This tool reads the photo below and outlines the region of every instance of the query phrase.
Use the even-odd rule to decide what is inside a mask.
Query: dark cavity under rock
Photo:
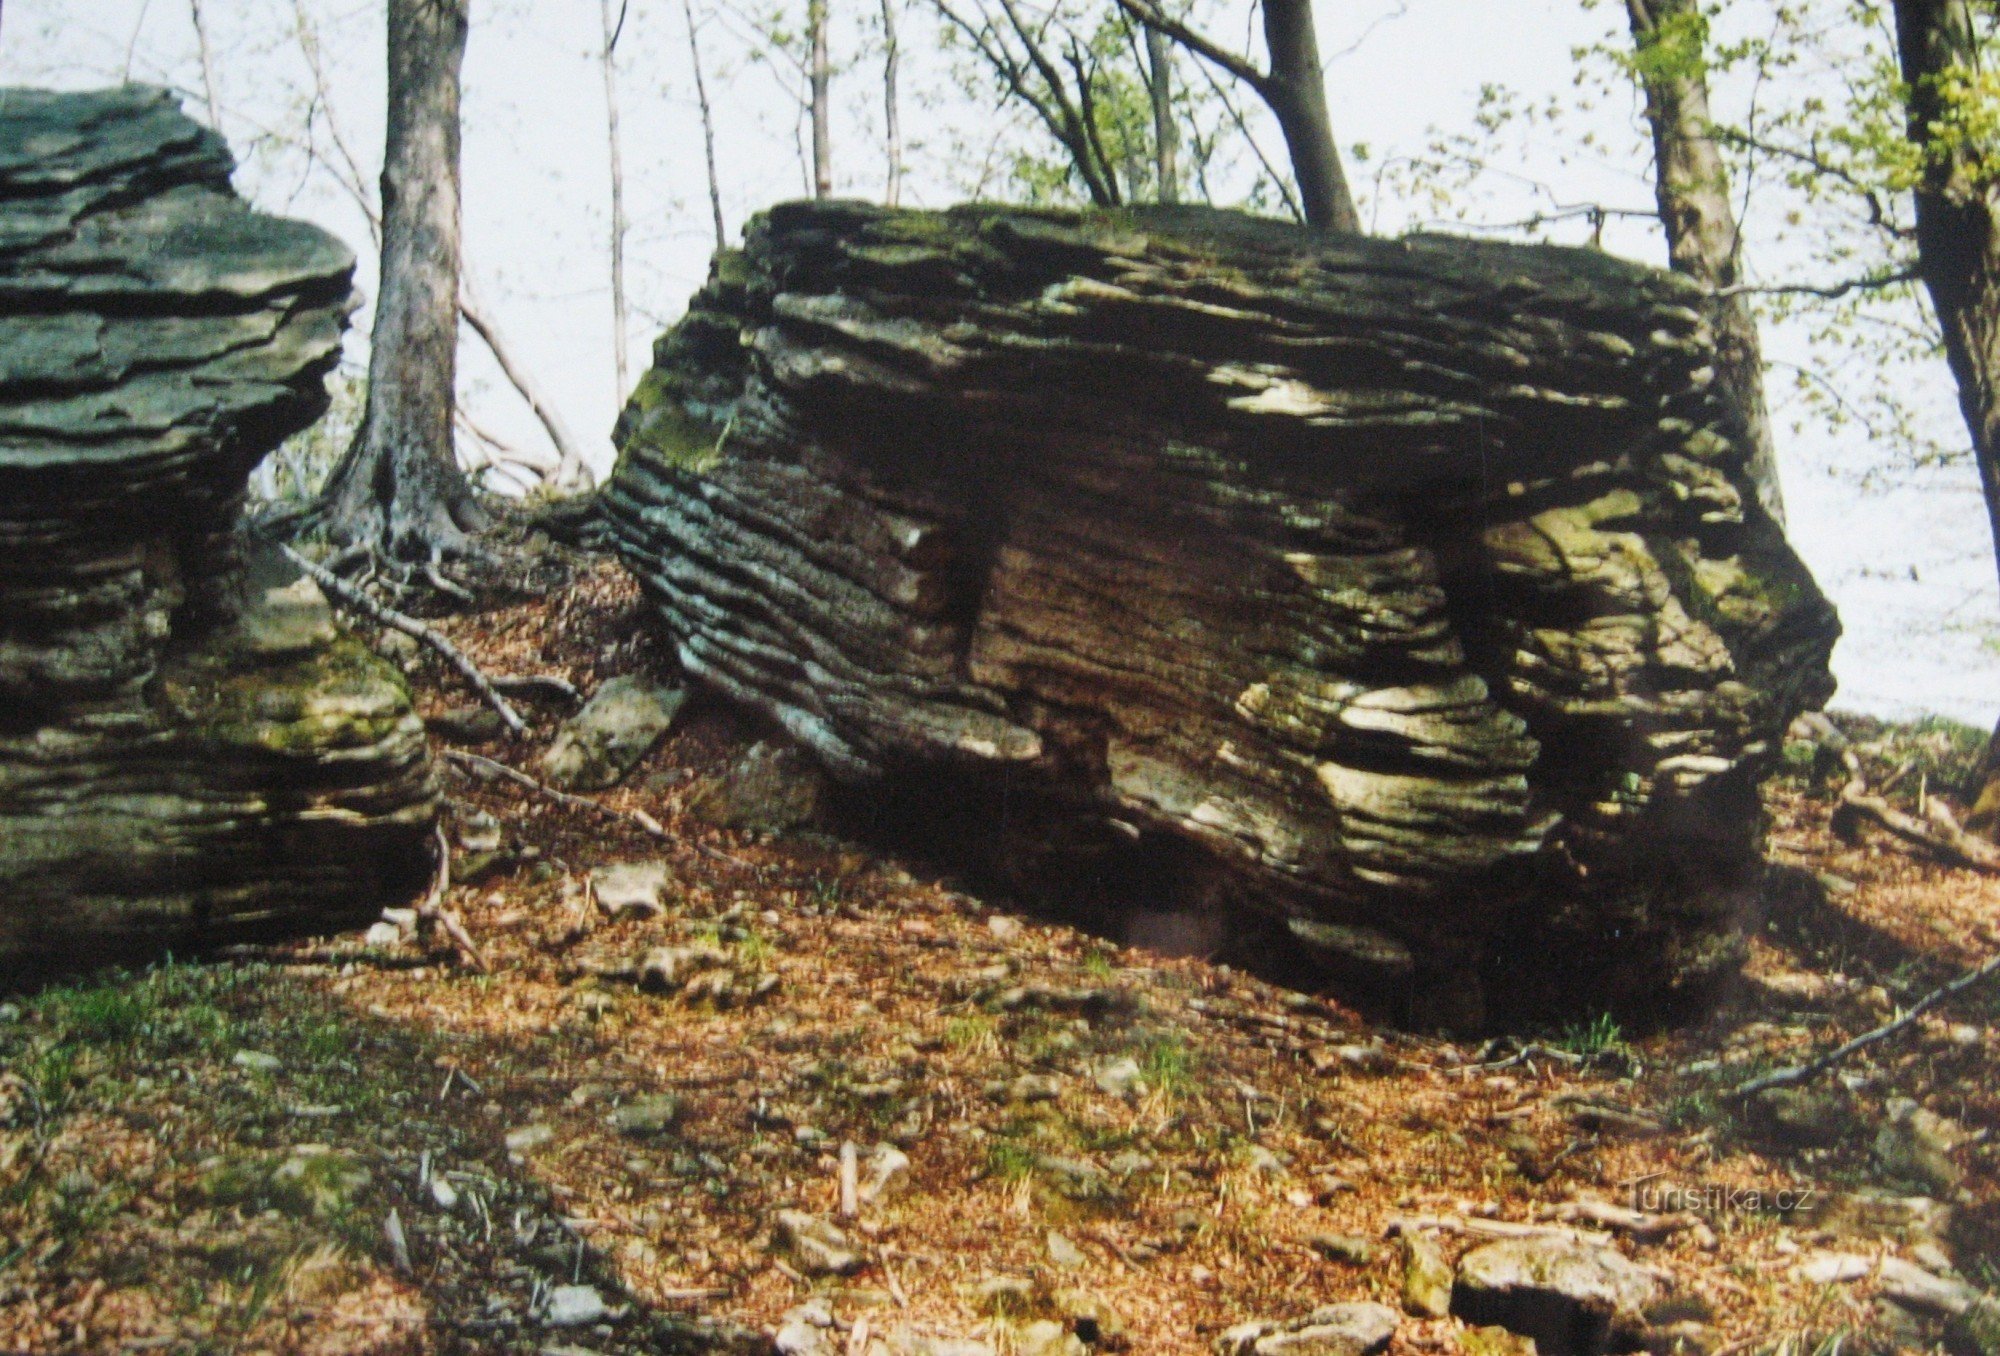
[[[85,963],[363,923],[424,879],[435,798],[421,732],[401,676],[336,629],[323,598],[286,568],[248,570],[234,528],[254,463],[320,415],[351,302],[352,255],[318,228],[254,213],[231,192],[228,149],[159,90],[131,86],[92,94],[0,89],[0,586],[0,982]]]
[[[875,814],[901,814],[1030,891],[1081,908],[1213,912],[1247,936],[1257,915],[1343,925],[1343,953],[1383,956],[1413,1020],[1471,1026],[1495,1014],[1649,1007],[1699,1000],[1738,965],[1737,919],[1761,882],[1759,787],[1790,717],[1828,697],[1836,617],[1748,487],[1736,424],[1717,399],[1701,295],[1680,279],[1589,251],[1424,238],[1330,237],[1204,208],[1076,215],[976,207],[931,214],[832,203],[774,208],[716,266],[619,421],[620,463],[603,501],[610,528],[697,679],[777,721]],[[1288,955],[1302,944],[1280,926],[1262,933]]]

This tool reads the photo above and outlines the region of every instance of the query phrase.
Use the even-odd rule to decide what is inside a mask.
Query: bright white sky
[[[475,0],[466,74],[464,173],[467,265],[510,341],[603,470],[618,402],[608,278],[608,182],[598,0]],[[1969,466],[1862,489],[1855,474],[1885,459],[1856,435],[1785,437],[1780,452],[1795,544],[1840,608],[1848,633],[1835,657],[1843,706],[1898,716],[1933,710],[1989,727],[2000,714],[2000,597],[1975,478]],[[1342,144],[1368,143],[1369,162],[1350,164],[1365,214],[1384,232],[1422,223],[1431,212],[1374,189],[1376,167],[1446,131],[1469,127],[1482,83],[1503,81],[1532,103],[1574,97],[1572,49],[1610,36],[1618,8],[1547,0],[1318,0],[1333,115]],[[202,0],[213,46],[222,126],[244,163],[237,186],[265,208],[317,219],[369,255],[364,220],[328,179],[282,143],[303,125],[312,85],[296,34],[301,11],[318,30],[331,110],[370,187],[380,164],[382,87],[382,0]],[[713,239],[682,7],[671,0],[631,0],[618,60],[627,188],[632,382],[643,368],[651,341],[702,280]],[[129,77],[184,89],[190,114],[206,117],[188,0],[7,0],[0,21],[0,83],[81,87]],[[750,211],[804,191],[795,83],[780,66],[748,57],[752,0],[697,0],[710,96],[716,110],[724,210],[733,237]],[[906,204],[939,206],[963,196],[1006,143],[1007,120],[984,90],[969,94],[951,82],[921,8],[904,10]],[[1565,200],[1646,209],[1652,197],[1631,101],[1614,99],[1594,120],[1599,149],[1579,155],[1575,133],[1529,130],[1512,141],[1519,160],[1489,186],[1476,215],[1501,222]],[[879,60],[870,44],[878,0],[836,0],[836,172],[842,194],[880,196]],[[523,448],[542,444],[537,429],[474,340],[467,339],[461,382],[478,421]],[[1746,227],[1761,276],[1783,273],[1784,223],[1760,220],[1754,194]],[[1612,222],[1603,243],[1620,254],[1663,263],[1664,247],[1644,222]],[[1955,431],[1951,388],[1941,360],[1912,378],[1943,429]],[[1807,340],[1797,326],[1766,331],[1768,358],[1801,361]],[[358,362],[365,346],[365,312],[349,347]],[[322,150],[331,151],[323,108],[315,111]]]

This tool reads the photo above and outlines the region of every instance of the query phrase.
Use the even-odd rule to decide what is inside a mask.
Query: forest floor
[[[945,1339],[979,1340],[998,1352],[1206,1352],[1227,1326],[1367,1298],[1402,1307],[1404,1233],[1426,1220],[1449,1258],[1519,1223],[1609,1231],[1617,1248],[1671,1278],[1683,1350],[1734,1353],[1929,1350],[1943,1330],[1937,1315],[1883,1298],[1886,1257],[2000,1290],[2000,999],[1989,985],[1852,1061],[1818,1094],[1745,1119],[1722,1096],[1739,1081],[1859,1033],[2000,945],[2000,880],[1920,862],[1875,837],[1850,845],[1828,831],[1834,784],[1803,748],[1770,790],[1772,856],[1817,884],[1774,897],[1738,993],[1703,1024],[1641,1037],[1604,1020],[1542,1034],[1539,1047],[1434,1039],[1376,1028],[1332,998],[1286,991],[1208,959],[1152,955],[976,895],[931,864],[820,836],[752,838],[707,828],[683,807],[748,739],[721,711],[692,704],[671,736],[601,805],[656,816],[667,836],[440,763],[457,841],[504,841],[478,861],[462,849],[449,899],[490,969],[481,974],[443,937],[386,930],[51,988],[0,1005],[0,1352],[761,1351],[790,1312],[824,1351],[954,1352]],[[588,692],[612,675],[670,670],[631,584],[601,564],[549,601],[439,623],[492,673],[557,673]],[[1884,766],[1915,762],[1898,795],[1941,784],[1970,744],[1946,727],[1886,729],[1844,722]],[[663,861],[679,884],[664,914],[610,920],[585,890],[591,867]],[[1405,1317],[1390,1352],[1501,1351],[1457,1319]],[[620,977],[639,956],[673,946],[704,978],[665,994]],[[773,1241],[788,1209],[832,1220],[846,1237],[831,1257]],[[448,671],[428,658],[408,664],[427,717],[467,703]],[[543,703],[534,740],[458,746],[528,770],[564,709]],[[866,1200],[840,1219],[842,1144],[854,1144]],[[1621,1227],[1605,1204],[1668,1218],[1659,1237]]]

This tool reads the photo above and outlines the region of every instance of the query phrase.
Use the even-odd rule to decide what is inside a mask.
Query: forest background
[[[1839,290],[1883,275],[1881,196],[1855,191],[1839,172],[1865,166],[1894,43],[1873,6],[1829,0],[1798,6],[1750,0],[1720,7],[1709,34],[1714,119],[1734,131],[1732,188],[1761,335],[1791,537],[1843,615],[1837,705],[1893,717],[1939,712],[1990,730],[2000,714],[2000,607],[1990,539],[1952,385],[1915,283]],[[703,279],[719,226],[734,241],[750,213],[814,191],[806,7],[733,0],[478,0],[465,67],[463,176],[466,274],[493,330],[598,475],[610,468],[610,427],[656,336]],[[1382,235],[1430,229],[1582,244],[1665,265],[1642,99],[1628,72],[1624,7],[1581,0],[1322,0],[1315,6],[1332,119],[1365,228]],[[0,14],[0,83],[79,88],[132,79],[179,89],[191,114],[221,127],[242,163],[236,186],[262,208],[317,220],[356,247],[364,297],[376,288],[370,219],[383,142],[383,21],[380,0],[7,0]],[[903,206],[942,206],[968,198],[1075,202],[1079,192],[1057,149],[1022,102],[1004,94],[937,0],[837,1],[828,7],[830,172],[836,195],[883,201],[894,161]],[[1283,213],[1283,144],[1261,103],[1180,58],[1184,197]],[[546,431],[470,327],[461,332],[461,453],[493,488],[519,488],[557,460]],[[361,312],[320,449],[343,447],[359,412],[369,315]],[[1202,0],[1207,31],[1257,51],[1249,6]],[[1123,36],[1112,6],[1069,3],[1080,29],[1115,63]],[[896,138],[889,136],[887,17],[894,30]]]

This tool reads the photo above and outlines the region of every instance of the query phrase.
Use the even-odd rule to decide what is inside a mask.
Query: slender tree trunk
[[[196,37],[206,105],[210,127],[220,131],[220,113],[212,50],[200,0],[189,0],[190,18]]]
[[[1173,113],[1172,94],[1172,48],[1166,36],[1149,25],[1144,27],[1154,136],[1156,190],[1159,202],[1170,204],[1179,202],[1178,135]]]
[[[900,56],[894,9],[896,0],[880,0],[885,47],[884,70],[884,100],[887,173],[885,204],[892,208],[899,205],[903,165],[903,150],[900,126],[898,80]]]
[[[614,20],[611,0],[600,0],[603,41],[601,64],[606,105],[611,199],[610,258],[612,304],[614,315],[614,368],[618,399],[623,401],[628,389],[628,353],[627,346],[628,317],[624,270],[624,249],[628,226],[625,214],[618,99],[616,87],[615,49],[626,14],[622,2]]]
[[[727,238],[720,191],[716,154],[713,113],[706,91],[699,43],[691,0],[684,0],[684,11],[703,136],[708,189],[717,250],[727,248]]]
[[[2000,563],[2000,208],[1996,208],[1996,183],[1987,167],[2000,148],[1964,136],[1965,119],[1955,117],[1945,86],[1956,71],[1976,76],[1983,65],[1974,13],[1966,0],[1894,0],[1900,65],[1908,99],[1907,134],[1924,159],[1915,199],[1919,270],[1939,318],[1947,360],[1956,383]],[[1986,782],[1975,824],[1990,836],[2000,824],[2000,729],[1981,769]]]
[[[466,533],[485,525],[456,457],[452,440],[460,269],[460,72],[467,38],[469,0],[388,0],[388,102],[381,193],[384,230],[363,426],[330,478],[315,516],[339,539],[367,544],[403,560],[427,560],[471,549]]]
[[[1698,0],[1626,0],[1654,144],[1656,200],[1667,237],[1672,268],[1718,292],[1711,316],[1718,348],[1717,377],[1723,393],[1739,413],[1749,445],[1748,469],[1761,504],[1782,525],[1785,516],[1773,435],[1763,388],[1763,362],[1756,322],[1743,298],[1728,291],[1740,284],[1740,236],[1730,199],[1728,175],[1713,134],[1705,75],[1705,22]]]
[[[823,199],[832,196],[833,180],[831,163],[829,90],[830,82],[830,62],[827,31],[828,15],[826,0],[808,0],[808,21],[810,44],[810,65],[809,70],[813,176],[815,197]]]
[[[1310,0],[1262,0],[1270,70],[1261,92],[1275,115],[1288,148],[1308,224],[1327,229],[1360,234],[1362,228],[1332,130]]]

